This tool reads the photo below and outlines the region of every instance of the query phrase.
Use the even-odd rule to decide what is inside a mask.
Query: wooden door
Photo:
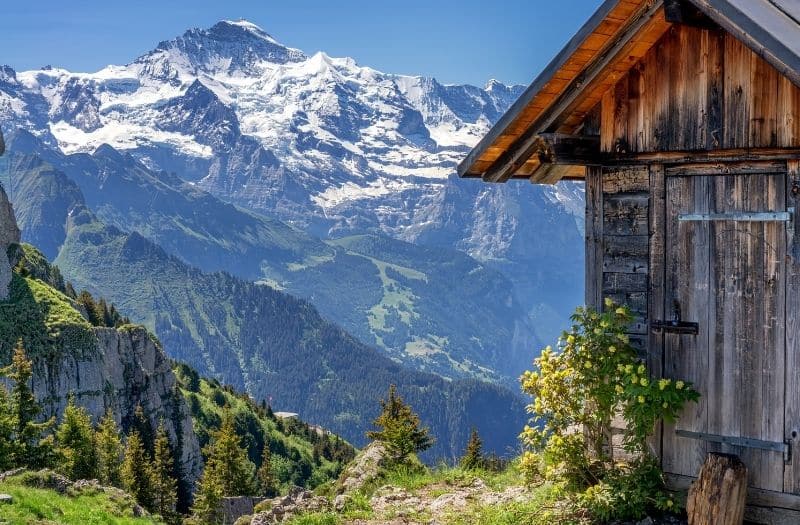
[[[745,175],[687,175],[666,177],[665,310],[667,317],[679,309],[682,321],[698,322],[697,334],[664,333],[664,376],[690,380],[701,394],[699,403],[689,405],[677,422],[663,428],[663,467],[665,472],[687,476],[696,476],[707,452],[720,451],[737,454],[748,467],[751,487],[783,492],[784,442],[786,247],[786,174],[749,174]]]

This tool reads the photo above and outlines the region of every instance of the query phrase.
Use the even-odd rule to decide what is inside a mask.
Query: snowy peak
[[[284,46],[256,25],[243,19],[239,21],[222,21],[207,29],[191,29],[173,40],[161,42],[156,49],[139,58],[136,63],[145,65],[145,72],[159,79],[180,81],[183,76],[195,76],[200,73],[215,74],[222,73],[230,75],[258,76],[272,66],[304,61],[307,57],[302,51]]]

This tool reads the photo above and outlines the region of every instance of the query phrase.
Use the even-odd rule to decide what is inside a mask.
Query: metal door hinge
[[[791,461],[791,444],[789,441],[779,442],[775,442],[737,436],[729,436],[677,429],[674,433],[681,437],[689,438],[741,447],[777,452],[782,453],[785,462]]]

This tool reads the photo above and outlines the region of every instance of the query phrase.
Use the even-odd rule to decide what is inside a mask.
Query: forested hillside
[[[446,381],[434,375],[407,370],[323,319],[312,305],[265,286],[247,282],[223,273],[206,274],[172,257],[137,233],[127,234],[96,220],[87,210],[72,215],[69,231],[56,263],[77,288],[106,291],[108,298],[134,320],[153,328],[171,356],[238,388],[243,388],[256,399],[271,399],[274,408],[299,413],[304,420],[320,424],[358,445],[364,442],[364,433],[378,408],[376,402],[392,382],[416,408],[439,441],[428,457],[451,457],[463,446],[472,424],[491,433],[486,446],[500,453],[513,446],[525,412],[518,397],[505,389],[473,380]]]

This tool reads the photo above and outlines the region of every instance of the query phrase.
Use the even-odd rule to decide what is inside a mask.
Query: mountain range
[[[62,265],[66,278],[114,301],[164,339],[166,350],[191,362],[204,373],[221,374],[224,346],[240,359],[228,374],[256,396],[271,392],[246,378],[258,352],[233,335],[249,318],[209,302],[214,294],[270,295],[273,288],[310,301],[321,315],[401,364],[451,380],[477,378],[516,388],[516,376],[529,365],[539,347],[554,338],[582,296],[582,186],[568,182],[549,188],[524,184],[494,186],[455,178],[455,164],[523,90],[491,80],[486,86],[444,85],[431,78],[387,74],[357,64],[353,59],[307,54],[284,45],[248,21],[223,21],[207,29],[192,29],[122,66],[109,66],[95,73],[75,73],[51,67],[22,72],[0,67],[0,124],[8,133],[8,154],[0,160],[0,179],[14,203],[24,237]],[[207,295],[174,299],[169,287],[197,285]],[[125,297],[118,278],[153,294]],[[150,260],[139,267],[131,261]]]

